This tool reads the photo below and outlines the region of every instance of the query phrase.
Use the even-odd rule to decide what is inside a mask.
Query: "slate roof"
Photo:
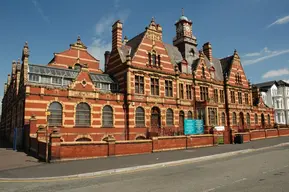
[[[107,74],[99,74],[91,73],[89,74],[92,80],[92,81],[96,82],[107,83],[115,83],[113,79]]]
[[[269,88],[270,89],[274,84],[277,85],[277,82],[275,81],[267,81],[269,82],[265,82],[252,85],[258,88],[262,91],[263,91],[267,92]]]
[[[289,88],[289,83],[286,82],[282,80],[280,80],[276,83],[280,86],[280,85],[284,86],[288,86]]]
[[[176,64],[180,63],[183,59],[183,58],[177,47],[174,46],[170,44],[163,43],[171,60],[172,63],[175,64]]]
[[[232,55],[221,59],[220,60],[222,68],[222,70],[224,74],[229,73],[230,68],[231,70],[232,61],[234,56]]]
[[[28,68],[28,72],[31,73],[41,75],[51,76],[58,77],[70,78],[72,79],[76,78],[79,72],[79,71],[74,70],[70,69],[65,69],[53,67],[50,67],[42,65],[29,64]]]

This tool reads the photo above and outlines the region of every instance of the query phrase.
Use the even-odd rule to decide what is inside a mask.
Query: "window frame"
[[[170,80],[165,80],[165,96],[168,97],[173,97],[173,82]]]
[[[113,108],[109,105],[105,105],[102,109],[102,127],[107,128],[115,127],[114,126],[114,112]],[[111,119],[106,119],[106,118],[110,118]],[[108,110],[105,109],[110,109]]]
[[[151,84],[151,95],[155,96],[159,96],[159,83],[160,83],[158,78],[153,78],[153,76],[150,80]]]
[[[47,120],[48,126],[62,126],[63,122],[63,106],[61,105],[62,104],[56,101],[52,101],[54,102],[51,102],[49,106],[47,111],[51,112],[50,113],[50,114],[51,115],[47,116]],[[51,109],[51,108],[53,104],[54,104],[58,105],[59,109]],[[56,122],[51,122],[54,120],[56,120]],[[53,117],[53,116],[57,116],[58,117]]]
[[[135,76],[135,93],[140,94],[144,94],[144,83],[145,79],[144,81],[144,76],[136,75]]]
[[[186,84],[186,96],[188,100],[191,100],[192,98],[192,85]]]
[[[84,102],[81,102],[76,105],[75,120],[75,126],[78,127],[90,127],[91,125],[91,108],[88,103]],[[77,109],[82,105],[87,107],[87,109]],[[84,120],[83,117],[87,117],[88,118]],[[88,122],[85,123],[81,123],[85,121],[86,121]]]
[[[138,106],[135,111],[135,123],[136,127],[145,127],[145,109],[143,107],[139,106]],[[140,110],[142,111],[137,111]]]
[[[174,111],[170,108],[169,107],[166,111],[166,125],[169,126],[173,126],[174,124]]]

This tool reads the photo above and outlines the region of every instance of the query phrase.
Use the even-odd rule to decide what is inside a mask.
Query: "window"
[[[237,84],[241,85],[242,83],[242,81],[240,73],[237,73],[235,76],[235,80],[236,84]]]
[[[166,80],[165,81],[165,95],[168,97],[172,97],[173,95],[172,81]]]
[[[281,121],[281,118],[280,113],[277,113],[278,123],[282,122]]]
[[[249,104],[249,102],[248,93],[245,93],[245,104]]]
[[[143,108],[141,107],[137,107],[136,110],[136,117],[135,115],[136,126],[140,127],[141,126],[145,126],[145,112]]]
[[[191,111],[188,111],[188,119],[193,119],[193,115]]]
[[[154,52],[152,55],[152,65],[155,66],[156,66],[157,62],[156,55]]]
[[[236,113],[234,111],[232,114],[232,121],[233,125],[236,125],[237,124]]]
[[[113,110],[111,106],[107,105],[103,107],[102,112],[102,126],[105,127],[112,127],[113,125]]]
[[[142,94],[144,94],[144,77],[142,76],[137,76],[136,74],[135,79],[135,93]]]
[[[74,70],[76,70],[80,71],[81,69],[81,65],[79,64],[75,64],[74,66]]]
[[[230,91],[231,99],[231,103],[235,103],[235,92],[234,91]]]
[[[192,85],[186,85],[186,91],[187,99],[190,99],[191,101],[192,97]]]
[[[279,100],[277,100],[276,103],[277,108],[279,108]]]
[[[158,66],[161,66],[161,58],[159,54],[158,57]]]
[[[241,104],[242,104],[242,93],[240,92],[238,92],[238,103]]]
[[[39,75],[33,74],[29,74],[29,81],[34,82],[39,82]]]
[[[47,84],[51,84],[51,77],[47,76],[41,76],[41,83]]]
[[[217,104],[218,102],[218,89],[214,89],[214,100]]]
[[[62,83],[62,78],[58,77],[52,77],[52,84],[57,84],[61,85]]]
[[[149,53],[148,56],[149,65],[151,65],[151,53]]]
[[[204,101],[208,100],[208,87],[202,87],[201,85],[200,89],[201,95],[201,100]]]
[[[259,115],[255,114],[255,125],[259,124],[258,123],[258,116]]]
[[[179,94],[181,99],[184,99],[184,88],[183,84],[180,83],[179,86]]]
[[[205,73],[205,69],[203,65],[202,70],[202,78],[206,78]]]
[[[221,119],[221,123],[224,127],[225,125],[225,114],[226,113],[222,112]]]
[[[270,115],[268,113],[267,118],[268,123],[270,126]]]
[[[218,91],[220,92],[220,102],[224,103],[224,90],[223,90]]]
[[[215,108],[210,108],[208,109],[209,111],[209,124],[212,125],[217,125],[217,109]]]
[[[52,102],[49,107],[48,110],[50,113],[49,117],[48,115],[48,120],[49,126],[61,126],[62,124],[62,107],[60,103],[58,102]]]
[[[173,125],[173,110],[169,108],[168,110],[167,108],[166,115],[166,125]]]
[[[248,112],[246,116],[246,120],[248,127],[250,124],[250,114]]]
[[[154,95],[159,95],[159,79],[155,78],[151,78],[151,94]]]
[[[80,103],[79,103],[76,108],[76,126],[90,126],[90,106],[86,103],[82,103],[84,102]]]

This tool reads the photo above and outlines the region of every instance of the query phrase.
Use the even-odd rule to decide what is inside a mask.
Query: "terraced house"
[[[105,62],[105,68],[103,72],[99,67],[99,60],[91,55],[79,36],[75,43],[71,44],[69,49],[59,53],[55,53],[53,59],[45,65],[38,65],[29,63],[29,48],[27,43],[23,46],[22,61],[12,62],[12,72],[5,84],[5,93],[2,104],[1,134],[12,140],[14,127],[20,128],[28,125],[31,119],[37,119],[37,127],[47,126],[51,129],[57,127],[60,133],[62,141],[100,141],[105,139],[109,136],[119,140],[145,139],[154,135],[168,135],[183,134],[184,118],[204,119],[205,129],[208,133],[213,126],[224,126],[227,132],[230,128],[236,130],[252,129],[269,127],[274,124],[274,111],[265,105],[257,89],[253,90],[245,74],[238,54],[236,49],[231,56],[222,59],[213,57],[213,49],[210,43],[204,44],[201,51],[197,47],[197,38],[193,35],[192,22],[186,17],[182,15],[175,24],[176,34],[172,44],[164,43],[162,39],[165,34],[161,26],[153,18],[143,32],[130,39],[122,35],[123,24],[117,20],[112,27],[112,50],[104,52]],[[29,137],[35,137],[37,130],[30,130]]]

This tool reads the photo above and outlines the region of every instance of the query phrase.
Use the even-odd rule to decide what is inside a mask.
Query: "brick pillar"
[[[46,131],[44,126],[39,126],[37,131],[37,135],[36,142],[37,142],[36,155],[38,159],[40,158],[39,154],[41,153],[40,151],[39,142],[41,140],[45,140],[46,136]],[[41,152],[44,153],[45,155],[45,152],[44,151]]]
[[[52,161],[58,160],[61,159],[60,151],[61,149],[61,135],[59,131],[58,130],[54,130],[50,135],[50,140],[48,153],[49,155],[49,160]]]
[[[224,136],[224,144],[231,144],[232,142],[232,130],[230,129],[228,130],[226,130],[223,132]]]
[[[158,138],[156,137],[152,137],[152,152],[159,150],[158,149]]]
[[[109,135],[107,139],[108,149],[108,156],[114,156],[115,154],[115,141],[116,141],[114,137],[110,136]]]
[[[30,121],[29,119],[30,131],[29,130],[30,134],[34,134],[37,133],[38,129],[36,125],[37,123],[37,118],[36,120],[35,116],[31,116]]]

